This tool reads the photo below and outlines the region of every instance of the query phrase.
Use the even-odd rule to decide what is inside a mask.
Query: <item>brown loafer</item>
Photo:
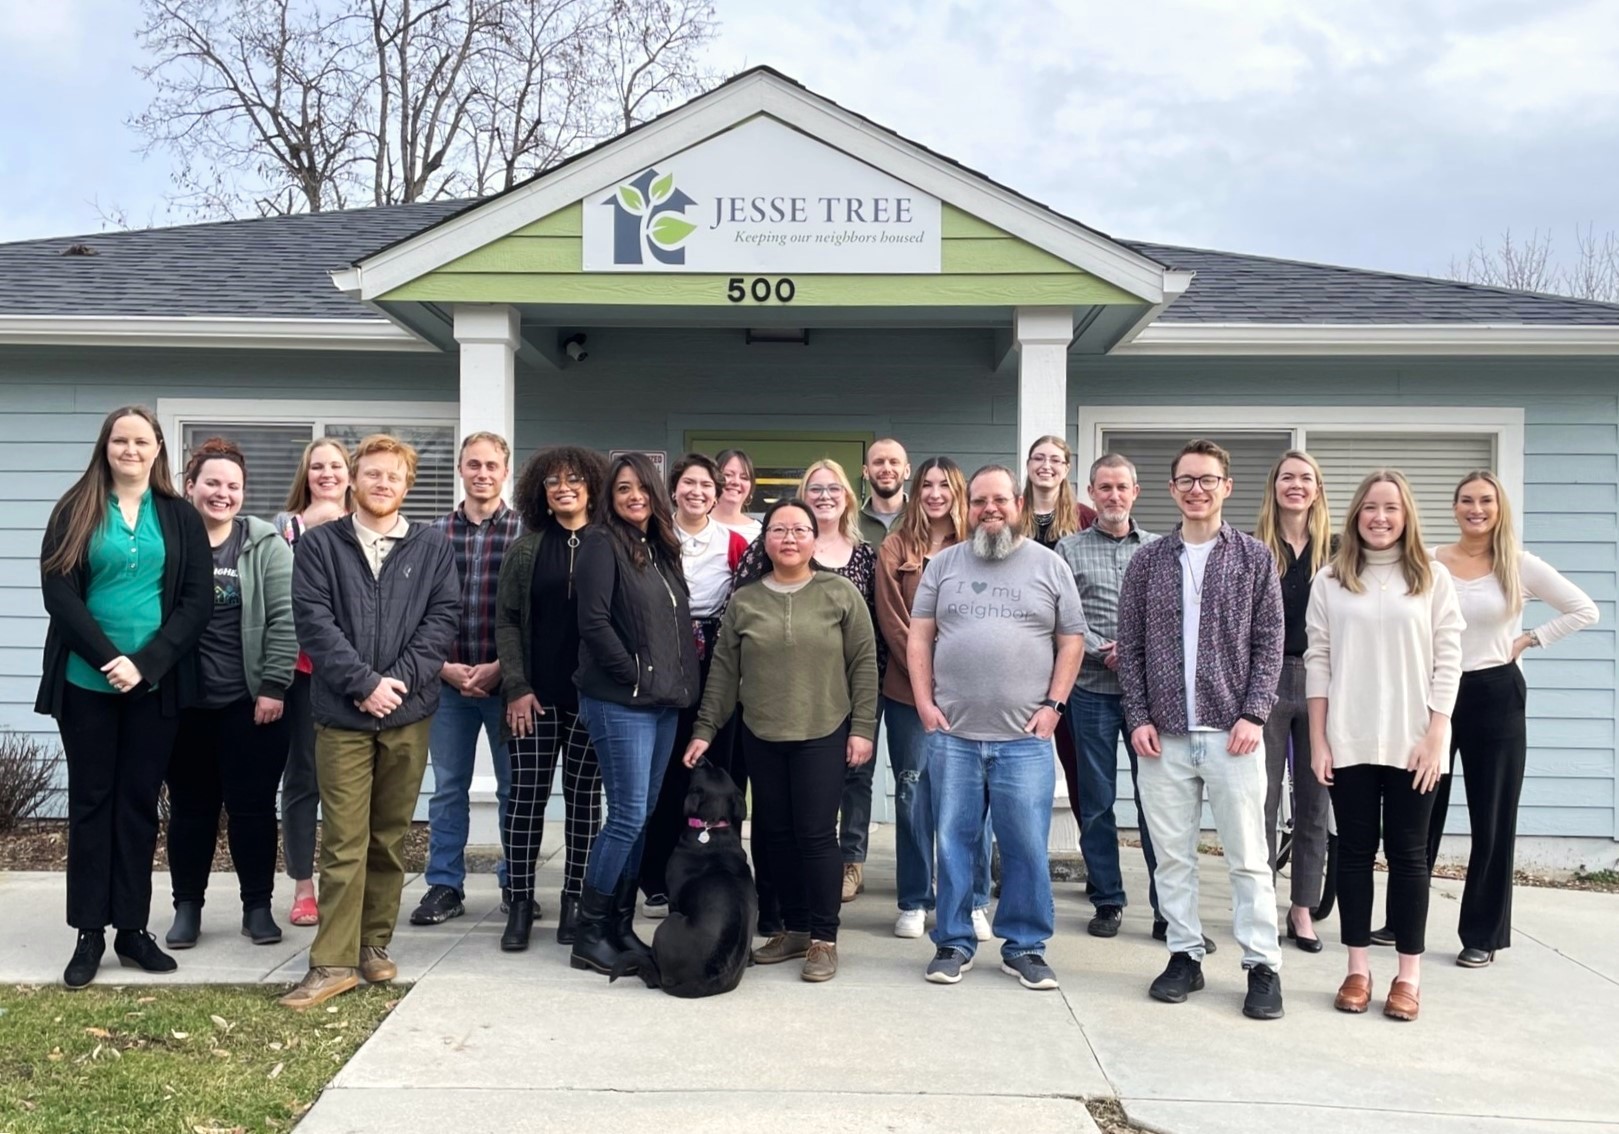
[[[392,981],[397,975],[397,968],[384,947],[376,946],[362,946],[360,952],[359,973],[368,983],[379,983]]]
[[[1413,1021],[1418,1018],[1420,1003],[1420,989],[1406,981],[1395,981],[1391,986],[1384,1008],[1384,1015],[1393,1019],[1405,1021]]]
[[[1371,996],[1371,980],[1367,974],[1350,973],[1343,981],[1335,997],[1334,1006],[1337,1010],[1349,1013],[1359,1014],[1368,1011]]]

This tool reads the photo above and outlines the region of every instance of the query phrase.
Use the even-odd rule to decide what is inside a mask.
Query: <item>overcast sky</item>
[[[1169,0],[1008,0],[950,3],[934,0],[718,0],[723,29],[710,55],[717,70],[771,64],[818,92],[1105,232],[1118,236],[1438,275],[1480,237],[1547,227],[1567,250],[1576,224],[1619,230],[1619,3],[1614,0]],[[147,103],[133,33],[139,15],[136,0],[0,0],[0,241],[97,231],[96,201],[163,224],[169,165],[163,156],[140,157],[124,120]]]

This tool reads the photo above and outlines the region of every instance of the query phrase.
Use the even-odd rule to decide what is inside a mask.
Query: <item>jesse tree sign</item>
[[[583,265],[585,271],[892,273],[936,273],[940,271],[940,201],[775,121],[758,117],[587,197],[584,202]]]

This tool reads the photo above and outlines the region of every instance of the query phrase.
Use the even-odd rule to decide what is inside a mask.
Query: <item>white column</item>
[[[520,342],[520,315],[514,307],[488,304],[459,304],[454,307],[454,335],[460,347],[458,430],[456,444],[472,432],[494,431],[515,447],[515,355]],[[486,736],[480,730],[473,777],[469,793],[471,804],[469,845],[498,845],[500,841],[496,778]],[[512,485],[509,477],[506,492],[510,496]]]
[[[1014,346],[1018,355],[1017,464],[1021,464],[1035,439],[1048,433],[1066,437],[1068,348],[1073,338],[1074,314],[1072,308],[1018,308],[1014,317]]]
[[[1014,348],[1018,354],[1017,448],[1013,470],[1019,470],[1035,440],[1046,434],[1067,437],[1067,384],[1068,348],[1073,338],[1074,314],[1071,308],[1018,308],[1014,318]],[[1070,807],[1065,778],[1059,765],[1056,772],[1048,851],[1070,853],[1078,850],[1079,829]]]
[[[479,304],[459,304],[454,307],[454,337],[460,345],[459,413],[457,442],[471,432],[492,431],[514,443],[515,420],[515,359],[520,340],[520,316],[516,309],[505,305]]]

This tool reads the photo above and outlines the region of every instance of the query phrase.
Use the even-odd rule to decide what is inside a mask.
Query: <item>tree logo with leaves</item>
[[[621,265],[643,265],[647,254],[661,264],[680,265],[685,263],[685,242],[699,227],[681,214],[697,201],[675,187],[673,172],[661,174],[655,169],[649,169],[619,186],[600,204],[614,208],[614,263]]]

